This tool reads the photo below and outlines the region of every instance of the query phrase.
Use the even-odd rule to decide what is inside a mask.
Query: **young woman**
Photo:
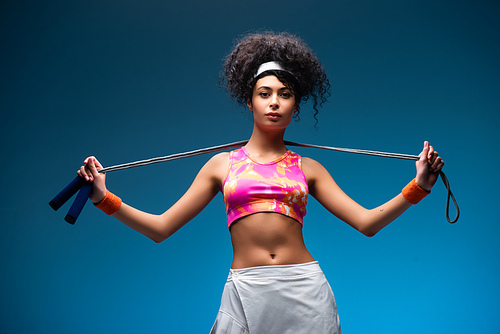
[[[93,183],[93,191],[90,197],[97,206],[132,228],[157,242],[165,240],[198,214],[220,190],[223,194],[234,253],[231,270],[223,292],[220,309],[211,333],[341,333],[334,295],[319,266],[304,245],[302,227],[308,194],[312,196],[334,215],[367,236],[373,236],[427,194],[433,186],[444,163],[427,141],[416,165],[416,176],[399,195],[371,211],[359,205],[344,193],[321,164],[312,159],[300,156],[284,147],[284,134],[293,117],[299,114],[300,103],[312,98],[315,111],[326,100],[329,84],[321,65],[311,50],[297,37],[286,34],[263,33],[245,36],[226,59],[223,78],[229,92],[237,101],[246,105],[253,114],[254,124],[251,137],[245,146],[234,151],[215,155],[204,165],[187,191],[175,204],[161,215],[147,214],[124,203],[106,189],[105,175],[97,173],[103,166],[93,157],[88,157],[78,172],[80,176]]]

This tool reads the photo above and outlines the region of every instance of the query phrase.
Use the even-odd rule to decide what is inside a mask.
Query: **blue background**
[[[445,221],[445,190],[440,181],[431,195],[373,238],[366,238],[325,211],[311,198],[304,226],[305,242],[327,275],[336,296],[344,333],[500,333],[499,303],[500,291],[499,194],[498,166],[500,73],[499,1],[478,0],[286,1],[94,1],[37,1],[3,0],[0,5],[0,98],[2,146],[0,209],[0,332],[6,333],[208,333],[215,317],[232,256],[223,203],[220,195],[195,219],[162,244],[156,244],[88,205],[74,227],[62,220],[70,205],[54,213],[47,202],[72,179],[86,155],[96,155],[105,166],[240,140],[250,137],[252,118],[216,85],[222,61],[238,35],[259,29],[286,31],[302,36],[321,58],[332,83],[332,97],[320,111],[318,128],[314,127],[310,104],[303,105],[301,122],[292,122],[285,139],[308,143],[418,154],[425,139],[431,141],[446,161],[445,169],[463,213],[454,226]],[[414,175],[414,162],[305,149],[293,149],[324,164],[347,194],[366,207],[374,207],[393,197]],[[161,213],[181,196],[209,155],[108,174],[108,187],[128,203],[149,212]]]

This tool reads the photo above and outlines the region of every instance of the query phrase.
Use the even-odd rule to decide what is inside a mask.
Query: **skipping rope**
[[[77,177],[57,195],[55,196],[49,204],[56,211],[77,192],[79,192],[65,219],[69,223],[74,225],[89,196],[92,189],[91,183]],[[98,173],[104,173],[132,168],[185,158],[206,154],[244,146],[249,140],[246,140],[205,148],[159,157],[127,163],[112,166],[101,169]],[[309,148],[316,148],[334,151],[399,159],[418,161],[420,156],[413,155],[357,149],[343,148],[308,144],[285,141],[285,145]],[[447,191],[446,210],[446,218],[448,222],[452,224],[458,221],[460,213],[458,204],[451,190],[449,182],[444,172],[440,171],[439,174]],[[449,215],[450,199],[453,201],[456,212],[456,217],[452,220]]]

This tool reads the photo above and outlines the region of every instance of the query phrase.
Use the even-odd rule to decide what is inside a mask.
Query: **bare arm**
[[[309,184],[310,193],[321,204],[334,215],[362,233],[367,236],[372,236],[393,221],[408,209],[412,204],[407,201],[401,193],[387,202],[373,209],[367,209],[358,204],[342,191],[325,168],[317,162],[311,159],[304,158],[303,165],[306,176]],[[416,162],[417,172],[416,181],[419,186],[426,190],[430,190],[436,181],[440,170],[444,163],[431,146],[426,142],[423,150],[420,154],[420,160]]]
[[[123,203],[113,216],[131,228],[143,234],[156,242],[161,242],[173,234],[202,211],[220,190],[223,178],[227,169],[228,159],[227,153],[221,153],[210,159],[203,167],[198,174],[190,187],[182,197],[170,208],[160,215],[151,214],[141,211]],[[90,198],[95,204],[103,199],[106,193],[105,176],[97,171],[103,167],[99,163],[94,157],[90,157],[85,160],[85,164],[78,173],[82,177],[93,182],[93,191]]]

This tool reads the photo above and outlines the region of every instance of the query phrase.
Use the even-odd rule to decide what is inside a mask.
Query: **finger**
[[[434,168],[432,170],[433,173],[437,173],[441,171],[444,165],[444,162],[442,162],[439,164]]]
[[[442,162],[438,165],[437,170],[438,171],[442,170],[442,169],[444,166],[444,161],[440,161]]]
[[[432,162],[429,162],[429,169],[431,172],[435,172],[436,170],[436,169],[441,161],[440,157],[436,157],[438,158],[433,159]]]
[[[87,181],[89,181],[89,178],[86,168],[85,164],[84,166],[81,166],[79,171],[77,172],[79,176],[83,178]]]
[[[94,179],[99,175],[96,164],[96,160],[94,157],[90,157],[88,161],[88,162],[87,166],[91,174],[90,176],[92,181]]]
[[[434,154],[435,152],[434,148],[433,146],[429,146],[429,150],[427,154],[428,161],[429,160],[430,160]]]
[[[97,171],[100,171],[98,170],[103,169],[103,167],[101,163],[94,157],[93,156],[94,161]]]
[[[432,165],[439,156],[437,152],[434,152],[428,159],[429,166],[430,165]]]
[[[427,160],[427,156],[429,151],[429,145],[428,141],[424,141],[424,146],[422,151],[419,156],[420,157],[420,161],[425,161]]]
[[[440,166],[441,165],[442,161],[440,157],[437,157],[430,167],[432,171],[436,171],[440,169],[439,165]]]

